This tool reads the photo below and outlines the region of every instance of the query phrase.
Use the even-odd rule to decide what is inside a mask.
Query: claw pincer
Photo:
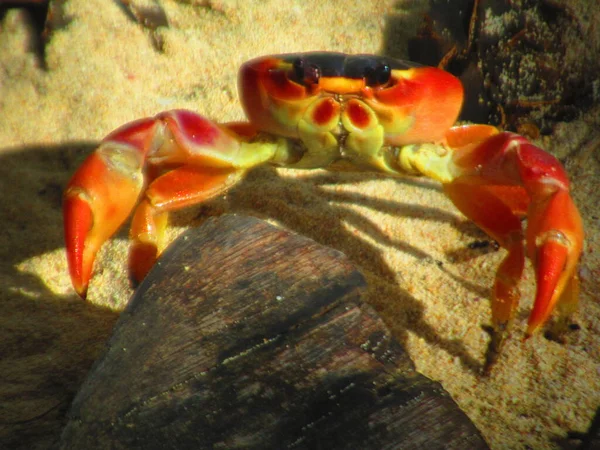
[[[75,288],[80,296],[85,297],[96,253],[102,244],[115,233],[126,219],[135,205],[144,184],[143,175],[144,162],[147,145],[143,140],[156,125],[146,119],[126,126],[114,132],[105,139],[94,153],[88,157],[70,181],[65,191],[63,209],[65,228],[65,238],[70,274]]]

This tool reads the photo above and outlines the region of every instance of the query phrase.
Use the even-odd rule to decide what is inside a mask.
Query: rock
[[[342,253],[254,218],[230,215],[209,219],[203,226],[186,231],[167,251],[145,279],[119,319],[105,354],[97,361],[72,404],[60,445],[62,449],[273,448],[448,449],[488,449],[483,437],[442,387],[415,371],[413,363],[376,314],[361,298],[366,282]]]

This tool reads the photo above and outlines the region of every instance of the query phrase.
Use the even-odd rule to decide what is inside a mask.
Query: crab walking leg
[[[484,373],[489,373],[500,354],[511,321],[520,299],[520,291],[518,286],[523,274],[525,254],[524,239],[519,212],[503,201],[498,196],[500,190],[478,185],[475,190],[473,185],[466,182],[452,182],[444,185],[444,191],[460,211],[475,223],[494,239],[508,252],[498,268],[496,274],[492,292],[492,319],[493,331],[485,358]],[[517,198],[527,198],[521,195]]]
[[[130,237],[133,242],[130,252],[129,266],[133,276],[137,281],[141,281],[154,264],[164,249],[163,240],[167,222],[167,212],[179,209],[206,201],[224,192],[239,181],[246,172],[243,170],[188,166],[186,165],[168,172],[154,180],[145,192],[144,198],[137,207],[133,217],[130,232]]]
[[[508,251],[497,272],[493,290],[492,315],[495,329],[502,330],[506,328],[520,299],[520,294],[518,286],[523,273],[525,253],[520,218],[500,199],[496,196],[496,192],[488,190],[484,187],[473,188],[471,184],[463,182],[456,182],[444,185],[444,191],[460,211],[474,222]]]
[[[493,319],[496,331],[503,332],[518,302],[519,296],[516,284],[522,271],[521,230],[515,220],[527,213],[528,227],[525,237],[527,252],[535,267],[537,288],[534,306],[528,322],[527,336],[531,335],[543,325],[558,304],[559,313],[565,314],[576,308],[578,284],[576,270],[583,243],[583,228],[579,213],[569,193],[569,183],[564,169],[557,159],[538,148],[522,137],[508,132],[492,133],[482,139],[481,126],[473,125],[473,142],[468,143],[469,126],[451,130],[448,141],[452,144],[461,143],[458,148],[446,148],[428,144],[402,147],[398,160],[404,169],[426,175],[444,183],[446,191],[459,209],[497,240],[510,252],[497,272],[493,302]],[[505,210],[503,218],[498,217],[501,209]]]
[[[136,212],[132,225],[132,235],[135,241],[131,260],[137,279],[148,270],[162,251],[161,241],[166,223],[166,212],[203,201],[225,191],[240,179],[247,169],[271,160],[276,162],[289,160],[291,149],[284,139],[275,139],[271,142],[251,143],[234,131],[238,129],[250,133],[249,128],[242,125],[228,127],[218,125],[194,113],[183,110],[175,110],[125,125],[107,136],[99,147],[83,164],[70,181],[64,195],[64,221],[67,256],[72,283],[80,296],[85,297],[97,251],[106,240],[115,233],[133,210],[144,187],[148,184],[148,190]],[[151,253],[155,256],[146,260]]]

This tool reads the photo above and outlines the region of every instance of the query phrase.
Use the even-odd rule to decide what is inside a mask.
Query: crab
[[[167,216],[172,211],[207,201],[226,192],[252,168],[264,164],[303,169],[324,168],[343,158],[361,170],[377,171],[392,175],[405,173],[435,178],[456,207],[507,251],[496,273],[492,296],[492,323],[498,347],[512,318],[520,298],[518,285],[523,274],[526,255],[532,261],[536,274],[536,296],[525,334],[527,338],[548,321],[555,308],[563,319],[576,310],[578,299],[577,265],[582,250],[584,234],[580,215],[571,197],[568,176],[559,161],[523,137],[488,125],[472,124],[455,125],[463,103],[463,87],[456,77],[440,69],[380,56],[319,52],[265,56],[242,64],[239,74],[239,95],[249,122],[219,124],[188,110],[173,110],[126,124],[109,134],[73,175],[64,193],[64,222],[67,258],[73,287],[83,299],[86,295],[96,255],[100,247],[119,229],[133,210],[129,266],[134,279],[142,280],[163,251]],[[522,230],[522,218],[527,216],[527,228]]]

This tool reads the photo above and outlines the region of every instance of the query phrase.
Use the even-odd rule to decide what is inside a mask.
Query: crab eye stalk
[[[367,86],[374,87],[382,86],[387,84],[390,80],[391,74],[391,67],[387,64],[381,63],[374,67],[366,67],[364,72],[364,76]]]
[[[321,69],[317,65],[313,64],[307,65],[303,58],[297,58],[293,63],[293,71],[291,79],[294,81],[303,85],[317,85],[321,76]]]

